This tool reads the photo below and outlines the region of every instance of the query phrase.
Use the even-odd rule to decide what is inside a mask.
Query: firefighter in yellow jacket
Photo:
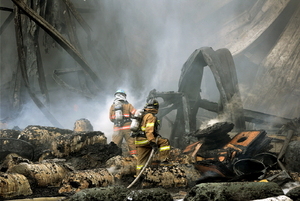
[[[137,176],[146,163],[151,153],[152,148],[156,151],[161,165],[168,164],[167,160],[169,155],[170,149],[170,145],[169,140],[160,136],[158,132],[159,123],[155,115],[158,113],[159,105],[158,101],[154,99],[150,99],[145,106],[144,111],[145,109],[145,114],[142,119],[140,127],[141,132],[136,136],[135,143],[136,144],[138,157],[137,160],[136,174]]]
[[[136,110],[127,100],[125,91],[121,90],[117,90],[114,95],[115,97],[114,101],[110,108],[109,116],[110,120],[114,123],[114,132],[112,137],[112,141],[120,147],[121,147],[124,138],[126,142],[129,150],[129,154],[132,156],[136,157],[136,147],[134,142],[134,138],[130,137],[130,132],[131,118],[134,114]]]

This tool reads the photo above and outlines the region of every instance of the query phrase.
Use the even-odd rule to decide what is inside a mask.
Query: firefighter
[[[114,129],[113,127],[114,132],[112,137],[112,141],[118,146],[121,147],[124,138],[126,142],[128,147],[129,153],[129,155],[136,158],[136,147],[134,142],[134,138],[130,137],[130,132],[131,118],[134,114],[136,110],[133,106],[133,105],[128,102],[126,98],[126,94],[124,90],[117,90],[114,95],[115,98],[113,104],[111,105],[109,115],[110,121],[114,123]]]
[[[171,164],[167,161],[170,150],[170,144],[168,139],[161,137],[158,133],[159,123],[155,115],[158,113],[159,105],[158,101],[155,99],[150,99],[146,104],[144,109],[145,113],[142,119],[140,127],[140,131],[137,135],[135,139],[135,143],[137,148],[137,153],[138,159],[137,157],[136,175],[138,175],[150,156],[152,148],[157,154],[157,158],[159,159],[160,165],[169,165]]]

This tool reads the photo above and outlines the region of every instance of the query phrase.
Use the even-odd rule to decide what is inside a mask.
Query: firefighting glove
[[[155,152],[159,151],[158,150],[158,145],[154,142],[150,142],[150,145],[154,151]]]

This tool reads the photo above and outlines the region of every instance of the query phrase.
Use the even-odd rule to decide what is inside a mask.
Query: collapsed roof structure
[[[176,104],[170,108],[160,112],[160,116],[164,116],[174,108],[179,109],[175,121],[186,126],[177,128],[178,123],[174,123],[171,139],[180,137],[177,133],[187,133],[196,129],[198,125],[195,118],[199,107],[210,111],[219,113],[227,111],[226,107],[231,107],[229,112],[237,130],[242,130],[246,127],[245,122],[267,122],[277,127],[296,117],[299,113],[299,59],[297,55],[299,51],[299,26],[299,2],[294,0],[268,1],[262,1],[258,0],[242,3],[235,0],[221,2],[212,1],[208,3],[194,2],[195,6],[213,7],[214,9],[209,12],[205,10],[192,20],[191,24],[200,25],[211,19],[216,19],[221,22],[215,26],[207,26],[204,32],[211,34],[205,35],[207,43],[210,47],[203,47],[195,50],[182,67],[178,88],[178,93],[156,91],[155,95],[165,98],[165,105]],[[17,0],[13,0],[14,9],[7,7],[1,7],[1,13],[10,13],[1,26],[1,36],[4,40],[6,31],[14,18],[15,30],[19,64],[7,64],[4,58],[5,51],[2,51],[1,68],[4,74],[13,73],[9,76],[1,78],[1,118],[2,122],[14,120],[22,112],[26,99],[24,87],[36,105],[43,113],[52,125],[59,127],[63,127],[51,109],[55,103],[55,98],[51,98],[53,87],[49,92],[49,72],[57,87],[64,91],[68,91],[79,96],[89,99],[99,98],[99,91],[105,92],[105,83],[110,83],[104,77],[113,76],[111,72],[112,68],[101,68],[97,47],[91,44],[91,28],[80,13],[96,13],[91,7],[99,6],[99,2],[92,1],[88,2],[53,1],[34,5]],[[64,68],[43,67],[45,54],[41,50],[39,38],[44,33],[44,46],[48,52],[51,46],[62,47],[79,65],[75,68],[64,67]],[[203,71],[206,66],[212,71],[217,88],[220,99],[219,103],[201,98],[201,88],[203,77]],[[83,55],[82,42],[78,38],[75,27],[77,22],[84,30],[94,62],[87,62]],[[240,77],[241,72],[248,72],[250,68],[256,69],[255,78],[245,79]],[[138,58],[136,54],[129,57],[142,64],[143,57]],[[67,74],[78,74],[78,79],[69,80]],[[182,109],[177,105],[178,97],[186,109]],[[228,14],[227,10],[232,7],[236,9],[236,13]],[[63,14],[64,9],[68,12],[68,16],[62,18]],[[147,35],[139,36],[131,35],[133,40]],[[219,41],[215,40],[218,34]],[[229,103],[235,104],[234,108]],[[2,48],[6,46],[3,42]],[[95,70],[94,64],[98,66]],[[244,92],[245,85],[247,93]]]
[[[207,46],[198,46],[191,54],[181,69],[177,91],[163,91],[151,90],[147,96],[163,99],[158,117],[172,125],[170,139],[174,147],[184,148],[188,145],[185,141],[186,135],[203,138],[197,127],[206,119],[204,110],[215,113],[219,120],[233,122],[235,131],[240,132],[237,139],[233,138],[234,145],[240,145],[248,139],[262,144],[250,144],[236,150],[246,155],[261,149],[271,141],[264,131],[248,132],[249,124],[256,124],[256,128],[266,125],[277,132],[282,126],[286,126],[285,131],[299,131],[298,121],[293,121],[300,113],[299,101],[300,91],[299,61],[300,5],[299,0],[260,0],[246,1],[234,0],[214,1],[193,1],[184,5],[197,7],[196,16],[189,22],[195,27],[201,27]],[[28,152],[23,155],[37,161],[45,145],[49,146],[55,156],[63,157],[76,153],[80,143],[79,156],[85,155],[82,160],[94,161],[93,167],[101,166],[97,154],[93,155],[84,146],[89,145],[93,148],[94,142],[103,141],[104,136],[99,131],[75,134],[71,130],[56,131],[64,127],[54,114],[53,102],[61,102],[59,98],[54,98],[59,88],[64,95],[73,93],[90,100],[104,94],[108,87],[115,87],[113,79],[119,78],[121,67],[115,63],[117,59],[112,56],[116,48],[111,51],[109,57],[106,51],[111,43],[105,42],[99,45],[99,40],[91,39],[92,29],[81,15],[85,13],[101,15],[94,9],[105,5],[98,1],[83,1],[57,0],[40,2],[12,0],[13,8],[1,6],[1,12],[9,13],[3,22],[0,30],[1,38],[1,49],[13,45],[5,33],[14,18],[14,30],[16,46],[13,51],[16,57],[3,55],[10,52],[1,51],[1,108],[1,122],[10,121],[19,116],[27,100],[26,93],[56,129],[32,126],[22,131],[4,131],[2,135],[8,133],[14,135],[11,139],[2,138],[0,142],[10,149],[8,141],[14,143],[22,143]],[[149,29],[141,29],[140,34],[129,34],[124,43],[127,49],[129,45],[134,51],[127,52],[127,59],[120,59],[119,63],[127,62],[127,66],[132,66],[130,76],[138,79],[131,79],[132,86],[144,86],[146,82],[142,73],[134,70],[153,60],[153,52],[148,52],[149,46],[153,41]],[[213,79],[209,81],[215,84],[219,98],[218,102],[203,98],[201,93],[207,67],[213,73]],[[72,62],[42,62],[53,55],[44,56],[54,47],[65,52]],[[201,149],[209,140],[194,145],[195,157],[200,160],[209,158],[214,150]],[[280,162],[293,133],[286,132],[284,147],[277,158]],[[86,41],[77,36],[76,24],[80,26],[83,30]],[[242,71],[248,73],[250,68],[255,70],[254,76],[240,77]],[[31,162],[14,156],[10,158],[28,162],[25,168],[36,168]],[[128,27],[116,29],[122,33],[138,26],[132,24]],[[103,151],[115,150],[113,146],[103,142]],[[48,133],[54,143],[49,143],[46,138],[40,138],[43,133]],[[112,176],[104,169],[103,172],[92,172],[98,176],[105,173],[109,178],[109,183]],[[134,172],[134,163],[130,160],[127,171]],[[179,178],[184,171],[180,168],[173,168]],[[20,133],[25,133],[22,137],[30,142],[16,140]],[[148,172],[148,183],[153,184],[153,175]],[[43,37],[45,52],[41,51],[41,37]],[[172,111],[176,111],[175,117],[171,119],[169,115]],[[212,132],[211,138],[215,137],[221,132]],[[111,151],[106,157],[119,154]],[[227,148],[230,143],[216,148]],[[76,73],[76,79],[67,76]],[[234,8],[234,12],[227,12],[228,8]],[[64,166],[65,173],[71,170]],[[70,176],[71,180],[78,175],[74,174]],[[88,165],[79,161],[77,165]],[[224,134],[224,140],[229,141],[228,137]],[[80,181],[83,186],[89,182]],[[199,168],[203,168],[203,164],[197,164]],[[108,35],[113,38],[111,29]],[[179,182],[186,183],[187,178]],[[120,1],[120,8],[125,4]],[[56,54],[51,59],[60,57]],[[66,181],[67,187],[72,186]],[[10,62],[12,57],[16,62]],[[22,177],[22,182],[28,182]],[[38,143],[34,147],[30,144]],[[88,47],[84,48],[85,41]],[[145,72],[151,72],[150,68]],[[79,174],[85,175],[84,171]],[[3,152],[3,156],[8,154]],[[118,38],[121,34],[114,37]]]

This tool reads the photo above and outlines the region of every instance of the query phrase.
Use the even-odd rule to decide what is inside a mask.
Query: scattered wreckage
[[[92,189],[87,192],[98,192],[94,189],[110,189],[119,186],[127,186],[134,179],[136,159],[122,154],[122,150],[113,143],[108,143],[104,134],[97,131],[79,131],[78,127],[75,131],[53,127],[29,126],[23,130],[14,130],[6,129],[0,131],[1,136],[0,140],[1,146],[0,152],[2,157],[0,168],[1,172],[0,179],[0,196],[6,199],[30,197],[34,197],[36,192],[46,189],[52,193],[42,196],[62,197],[70,199],[83,190]],[[185,139],[190,143],[184,150],[172,146],[170,157],[173,166],[161,167],[153,163],[144,171],[142,178],[132,189],[150,189],[160,187],[164,189],[191,189],[199,193],[195,188],[203,183],[213,185],[226,182],[228,186],[240,183],[246,188],[252,188],[250,183],[254,181],[268,181],[270,184],[253,184],[262,185],[261,189],[268,188],[273,185],[278,185],[275,189],[281,188],[279,186],[291,181],[300,182],[299,163],[292,158],[285,158],[285,154],[293,153],[300,150],[299,131],[300,120],[296,119],[284,128],[293,129],[292,135],[286,134],[286,140],[279,143],[283,148],[272,151],[274,138],[268,136],[264,130],[254,131],[243,131],[232,136],[228,135],[234,127],[233,123],[219,122],[205,129],[195,131],[185,135]],[[283,196],[277,191],[269,196]],[[193,193],[189,192],[186,196],[188,201]],[[284,166],[290,163],[297,163],[293,166]],[[289,146],[293,142],[298,145]],[[130,192],[129,189],[120,192]],[[87,121],[80,121],[84,125]],[[84,130],[88,126],[81,126]]]
[[[262,181],[268,181],[268,184],[254,184],[254,186],[265,185],[260,189],[268,189],[275,183],[283,184],[290,181],[299,182],[299,162],[292,152],[299,152],[299,143],[298,139],[300,124],[299,119],[293,120],[243,109],[239,92],[234,63],[230,53],[226,48],[215,51],[211,48],[205,47],[195,51],[184,65],[180,79],[178,92],[159,92],[151,90],[147,98],[154,97],[163,99],[158,117],[162,122],[172,110],[177,110],[175,122],[172,126],[170,140],[173,146],[169,159],[174,165],[160,168],[157,164],[150,164],[143,173],[142,178],[135,186],[135,188],[149,189],[160,187],[166,189],[192,189],[186,196],[187,201],[191,195],[196,195],[202,183],[227,183],[234,186],[236,182],[247,189],[245,182]],[[29,126],[22,130],[2,129],[0,137],[1,148],[0,154],[3,158],[1,162],[1,189],[0,196],[6,199],[34,196],[35,192],[47,189],[50,196],[64,197],[70,200],[76,200],[77,193],[90,189],[89,193],[99,194],[98,190],[105,188],[114,192],[117,185],[128,186],[134,179],[136,163],[136,159],[123,154],[124,152],[113,143],[108,144],[106,136],[101,131],[94,131],[92,126],[87,119],[82,119],[75,123],[75,130],[62,129],[55,127]],[[220,95],[220,103],[214,103],[200,98],[201,84],[204,66],[209,66],[215,78]],[[196,118],[199,107],[200,108],[217,113],[219,118],[224,120],[202,129],[197,129]],[[265,123],[266,119],[272,122],[272,126],[281,132],[284,140],[268,136],[266,130],[246,130],[246,122]],[[281,147],[271,151],[275,139],[280,141]],[[277,196],[284,195],[282,191],[277,191],[267,196]],[[252,191],[255,196],[250,198],[259,199],[260,192]]]
[[[230,53],[226,48],[215,51],[211,48],[205,47],[195,51],[184,65],[179,84],[179,92],[158,92],[154,90],[150,91],[148,98],[153,97],[163,99],[158,117],[162,122],[173,109],[177,111],[175,121],[172,125],[170,140],[173,146],[169,158],[173,166],[161,167],[156,164],[150,164],[143,173],[142,178],[135,186],[135,188],[149,189],[160,187],[166,189],[192,189],[186,196],[187,201],[191,195],[202,196],[196,188],[202,188],[201,184],[217,183],[221,186],[224,182],[230,185],[248,188],[256,188],[245,182],[262,181],[268,181],[268,184],[253,184],[261,189],[268,189],[275,183],[283,184],[290,181],[299,182],[299,162],[292,152],[299,152],[299,143],[298,139],[300,124],[299,119],[288,119],[243,109],[239,92],[234,63]],[[81,119],[75,123],[74,130],[40,126],[29,126],[22,130],[5,129],[1,131],[0,139],[1,147],[0,154],[3,159],[0,166],[1,174],[1,189],[0,196],[6,199],[34,196],[34,192],[47,189],[50,196],[64,197],[70,200],[77,200],[73,196],[82,198],[82,194],[76,194],[85,190],[89,193],[99,194],[98,190],[105,188],[114,192],[117,185],[128,186],[134,179],[136,163],[136,159],[123,154],[124,152],[113,143],[108,144],[106,136],[101,131],[94,131],[92,126],[87,119]],[[220,103],[214,103],[200,98],[201,84],[204,66],[209,66],[215,78],[220,95]],[[202,129],[197,129],[196,118],[199,107],[200,108],[217,113],[219,118],[224,120]],[[246,122],[265,123],[266,119],[272,122],[272,126],[280,131],[284,140],[269,136],[266,130],[246,130]],[[275,191],[267,196],[278,196],[283,195],[283,191]],[[259,199],[262,194],[252,190],[254,196],[250,199]],[[127,194],[131,191],[128,189],[120,192]],[[274,149],[275,140],[279,141]]]
[[[268,194],[263,197],[284,195],[275,183],[282,185],[289,181],[300,181],[299,176],[299,119],[293,120],[244,109],[242,105],[233,58],[229,50],[224,48],[215,51],[209,47],[205,47],[195,50],[184,65],[180,79],[178,92],[159,92],[155,90],[150,92],[149,96],[163,99],[162,107],[158,116],[161,120],[173,110],[177,111],[175,122],[172,126],[170,140],[173,147],[171,151],[170,160],[174,165],[169,167],[158,167],[153,163],[146,169],[140,182],[136,186],[147,189],[139,195],[139,191],[131,192],[117,185],[127,185],[133,180],[135,172],[135,159],[127,156],[122,155],[122,150],[112,143],[108,144],[104,133],[97,131],[93,131],[91,125],[85,124],[83,129],[60,129],[61,125],[47,109],[46,104],[50,102],[45,80],[39,49],[37,37],[32,37],[31,33],[36,36],[41,28],[66,51],[80,66],[82,70],[67,69],[61,70],[54,70],[53,78],[61,86],[89,98],[94,94],[88,90],[78,90],[67,85],[59,76],[65,73],[77,72],[83,80],[85,73],[95,84],[95,88],[103,85],[98,77],[92,70],[81,54],[75,31],[71,27],[67,27],[70,37],[70,42],[46,20],[38,12],[43,10],[40,3],[33,10],[29,2],[27,4],[19,0],[11,0],[15,5],[14,9],[5,9],[12,13],[5,22],[3,29],[15,17],[19,65],[21,70],[15,78],[13,109],[20,108],[21,79],[33,101],[55,127],[29,126],[23,130],[4,129],[0,131],[0,181],[0,197],[7,199],[26,197],[33,197],[38,190],[43,189],[41,196],[62,196],[72,200],[83,200],[86,194],[104,197],[101,191],[105,191],[111,197],[116,196],[114,200],[125,199],[128,195],[128,200],[138,197],[143,198],[142,193],[155,195],[156,192],[164,201],[173,199],[162,189],[146,190],[154,187],[191,189],[184,199],[188,200],[201,195],[204,187],[210,189],[222,186],[225,181],[226,186],[236,186],[231,189],[232,193],[242,189],[235,187],[240,186],[249,191],[254,188],[249,185],[254,185],[257,191],[253,191],[253,198],[248,194],[247,199],[256,199],[265,189],[274,189],[273,193]],[[200,94],[203,70],[207,65],[212,72],[218,89],[220,93],[220,101],[216,103],[201,98]],[[214,112],[220,116],[225,115],[230,118],[206,128],[197,130],[196,117],[199,108]],[[42,95],[46,98],[45,105],[35,94],[27,72],[27,63],[31,63],[30,59],[34,61],[40,79],[38,83]],[[246,122],[262,123],[263,122],[272,123],[272,127],[279,129],[284,125],[282,135],[271,136],[264,130],[246,130]],[[65,0],[63,12],[72,13],[86,32],[90,41],[90,29],[69,0]],[[59,1],[48,1],[49,4],[60,5]],[[73,24],[69,17],[67,25]],[[229,135],[233,128],[236,134]],[[30,53],[31,57],[25,58],[26,54]],[[264,183],[251,181],[269,181]]]

